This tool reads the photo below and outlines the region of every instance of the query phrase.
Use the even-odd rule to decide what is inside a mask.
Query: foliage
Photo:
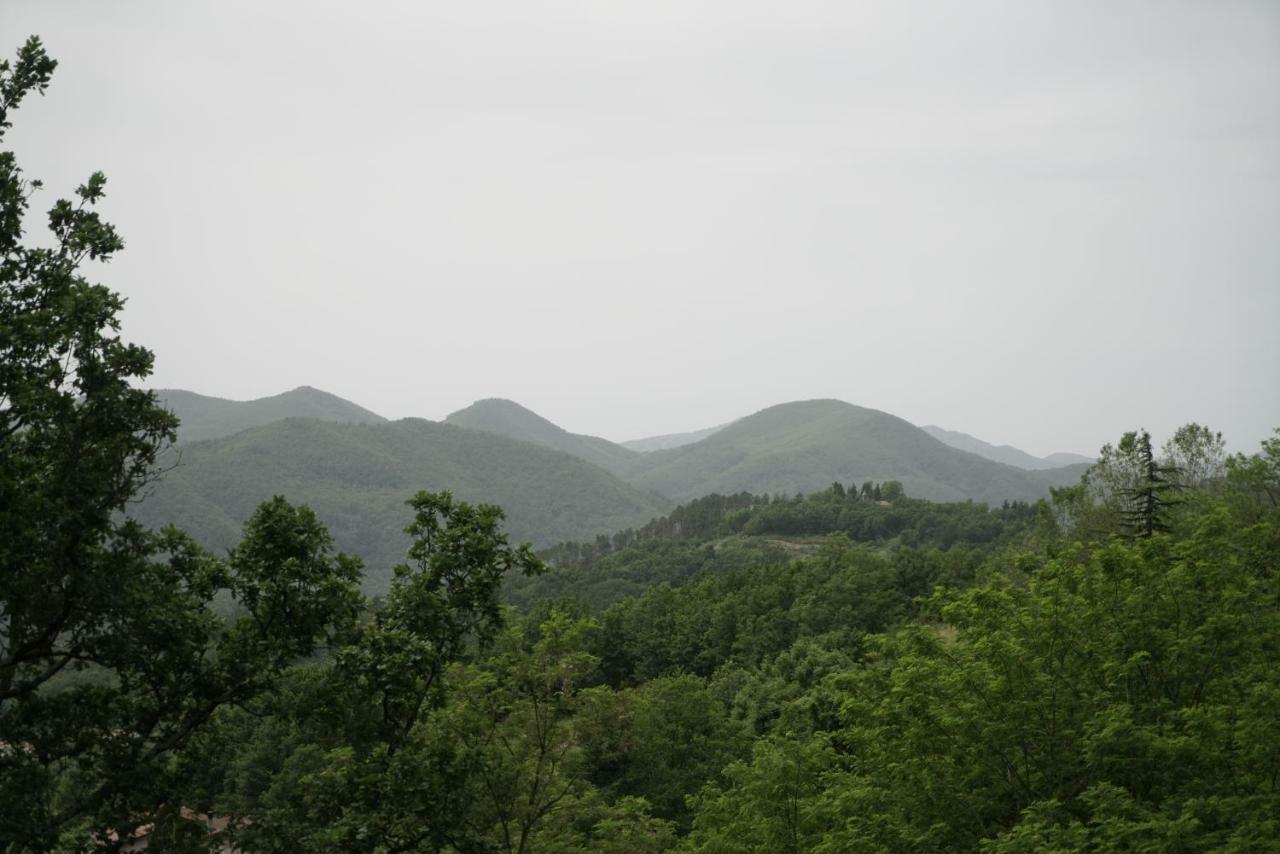
[[[1136,483],[1121,493],[1126,502],[1122,517],[1125,528],[1130,534],[1149,538],[1158,531],[1166,533],[1169,529],[1164,517],[1172,499],[1168,496],[1174,486],[1171,476],[1177,472],[1172,466],[1159,464],[1154,457],[1149,434],[1145,430],[1138,433],[1133,449],[1137,464]]]
[[[456,502],[448,493],[420,493],[409,502],[415,516],[407,531],[413,539],[408,563],[396,567],[391,591],[369,619],[333,650],[332,664],[301,685],[304,690],[262,726],[232,715],[222,724],[247,745],[255,775],[233,774],[208,794],[224,810],[253,820],[239,834],[250,846],[303,851],[332,847],[348,850],[431,850],[466,837],[461,791],[469,775],[477,772],[474,758],[451,742],[434,738],[425,721],[445,704],[444,673],[472,645],[490,643],[503,622],[495,593],[506,572],[537,572],[541,566],[527,546],[512,548],[500,532],[501,512],[497,507]]]
[[[983,843],[997,850],[1114,848],[1251,850],[1276,844],[1280,798],[1276,785],[1280,684],[1274,664],[1280,643],[1273,527],[1242,522],[1223,504],[1201,516],[1193,533],[1180,541],[1158,533],[1145,540],[1071,547],[1052,559],[1028,553],[979,587],[934,595],[931,609],[946,630],[912,624],[871,641],[859,666],[824,677],[825,689],[843,697],[838,723],[791,757],[806,756],[822,776],[807,779],[785,821],[770,817],[761,792],[796,792],[787,781],[793,766],[768,749],[729,774],[735,785],[703,793],[688,844],[699,850],[744,850],[740,840],[756,835],[804,851],[971,849]]]
[[[535,583],[514,580],[545,569],[529,546],[509,546],[500,508],[423,490],[411,496],[408,554],[373,601],[360,596],[361,561],[338,552],[321,519],[356,492],[387,503],[384,528],[413,476],[478,472],[471,485],[541,502],[546,518],[645,505],[618,480],[566,454],[479,431],[412,422],[358,426],[294,419],[188,447],[203,476],[183,512],[216,527],[247,519],[219,559],[173,527],[155,532],[124,516],[125,504],[150,484],[177,423],[152,395],[134,387],[151,369],[151,354],[118,338],[119,296],[83,278],[81,263],[110,258],[123,244],[94,211],[106,185],[98,174],[50,211],[51,247],[23,246],[23,219],[33,190],[7,152],[0,165],[0,850],[122,850],[142,840],[168,851],[535,852],[971,850],[1276,850],[1280,833],[1280,432],[1255,455],[1226,456],[1221,436],[1196,423],[1177,431],[1158,458],[1145,431],[1125,434],[1074,487],[1054,491],[1053,503],[935,504],[905,495],[943,468],[959,482],[988,470],[941,455],[886,415],[821,401],[766,410],[682,451],[653,453],[650,471],[729,472],[746,482],[780,461],[766,437],[786,434],[811,452],[804,475],[832,485],[807,496],[710,495],[642,527],[551,550],[559,570]],[[34,38],[0,68],[0,137],[24,95],[43,91],[55,66]],[[852,481],[829,454],[853,425],[870,444],[855,449],[896,472],[893,454],[914,447],[922,456],[916,478]],[[319,496],[319,513],[278,496],[280,490]],[[502,584],[527,612],[516,616],[498,604]],[[576,474],[547,491],[544,473]]]
[[[334,552],[332,539],[313,512],[276,496],[247,512],[242,535],[221,561],[173,527],[154,533],[124,515],[125,505],[153,481],[163,446],[174,437],[176,418],[136,385],[151,372],[151,353],[118,337],[122,298],[79,273],[85,261],[108,260],[124,244],[94,208],[104,195],[105,179],[97,173],[77,189],[78,202],[57,201],[49,213],[52,247],[23,246],[23,219],[37,182],[25,182],[10,152],[0,156],[0,520],[0,850],[121,849],[143,826],[158,848],[195,851],[217,844],[203,815],[218,802],[237,819],[225,829],[272,848],[370,850],[445,841],[453,827],[434,812],[469,769],[448,744],[423,743],[417,722],[442,703],[441,673],[469,647],[489,641],[502,621],[496,593],[504,575],[542,567],[528,546],[508,547],[499,508],[456,501],[447,493],[419,492],[412,500],[410,563],[397,568],[387,599],[372,611],[357,591],[361,562]],[[55,65],[32,37],[13,62],[0,63],[0,131],[26,93],[44,91]],[[228,793],[254,792],[254,813],[238,813]],[[251,762],[242,762],[234,738],[249,735]],[[303,661],[328,659],[314,677]],[[245,717],[269,720],[261,734]],[[307,726],[317,727],[325,739],[303,736]]]
[[[554,451],[492,434],[414,419],[381,424],[345,424],[313,419],[286,419],[221,438],[179,447],[167,460],[177,464],[130,513],[151,527],[175,523],[208,549],[221,550],[233,546],[241,523],[260,502],[278,493],[311,507],[330,529],[339,548],[362,558],[370,568],[363,586],[366,594],[385,594],[391,581],[388,569],[401,559],[410,542],[401,534],[400,508],[419,489],[448,490],[464,501],[500,504],[508,514],[506,531],[514,540],[546,545],[565,538],[591,536],[648,520],[668,508],[666,501],[639,492],[596,466]]]
[[[900,485],[865,482],[861,488],[831,489],[793,498],[754,496],[746,493],[730,496],[711,495],[687,503],[640,528],[626,530],[585,543],[566,542],[539,552],[555,569],[534,579],[511,579],[504,594],[510,602],[525,606],[541,599],[573,597],[599,610],[663,583],[677,587],[700,575],[722,573],[752,564],[778,565],[798,556],[816,554],[826,534],[843,534],[854,542],[892,549],[902,548],[956,550],[956,562],[971,560],[973,555],[1023,541],[1034,535],[1046,508],[1016,502],[994,509],[972,502],[938,503],[908,498],[900,493]],[[884,486],[896,498],[892,503],[871,497]]]
[[[330,554],[327,536],[310,515],[278,502],[250,518],[245,541],[228,563],[213,560],[176,529],[153,533],[120,516],[125,504],[151,481],[161,447],[173,437],[176,420],[149,394],[133,386],[151,372],[151,353],[118,337],[122,298],[80,274],[84,261],[108,261],[124,244],[94,208],[105,194],[105,178],[97,172],[76,190],[76,201],[57,200],[48,213],[52,246],[35,248],[22,245],[24,219],[37,182],[25,182],[11,152],[0,153],[0,529],[0,803],[0,848],[48,850],[65,829],[109,830],[126,839],[142,813],[156,810],[173,784],[170,762],[217,709],[261,694],[287,663],[323,644],[349,616],[358,564]],[[56,66],[34,36],[21,49],[15,62],[0,63],[0,133],[25,94],[44,91]],[[223,587],[246,596],[246,613],[227,624],[218,619],[212,604]]]

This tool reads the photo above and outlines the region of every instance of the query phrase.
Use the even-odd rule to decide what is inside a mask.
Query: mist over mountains
[[[1029,470],[1043,470],[1082,463],[1091,464],[1095,459],[1083,455],[1071,453],[1054,453],[1042,458],[1034,456],[1010,445],[993,445],[963,432],[949,430],[932,425],[925,425],[921,429],[945,444],[999,462]]]
[[[792,495],[827,488],[832,482],[901,481],[910,496],[941,501],[1029,501],[1046,495],[1050,486],[1075,483],[1085,465],[1053,466],[1024,454],[1039,467],[1032,471],[954,446],[956,433],[946,442],[893,415],[831,399],[784,403],[707,430],[618,444],[602,438],[572,433],[511,400],[483,399],[436,422],[415,418],[392,421],[327,392],[306,386],[252,401],[232,401],[176,389],[159,390],[158,395],[182,420],[178,441],[165,460],[168,470],[132,514],[149,525],[178,524],[208,547],[220,550],[235,544],[242,524],[259,502],[281,492],[292,501],[310,504],[331,529],[338,547],[367,560],[366,588],[385,589],[391,567],[402,559],[407,540],[400,528],[408,518],[402,503],[418,489],[448,489],[465,500],[495,503],[505,508],[509,535],[540,547],[567,540],[584,540],[643,524],[682,501],[716,492]],[[1022,459],[1016,449],[994,449],[1010,459]],[[992,447],[968,437],[977,451]]]
[[[728,424],[723,424],[690,432],[667,434],[625,441],[620,443],[624,447],[637,451],[646,453],[653,451],[671,449],[696,442],[708,437],[724,428]]]

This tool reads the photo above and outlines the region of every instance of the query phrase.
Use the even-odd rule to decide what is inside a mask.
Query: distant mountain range
[[[993,445],[968,434],[931,425],[920,428],[940,441],[952,447],[982,456],[988,459],[1028,470],[1044,470],[1078,464],[1092,464],[1094,459],[1086,456],[1070,453],[1055,453],[1043,458],[1036,457],[1010,445]]]
[[[644,455],[638,464],[623,475],[633,484],[680,501],[713,492],[792,493],[813,491],[839,481],[845,484],[889,480],[901,480],[908,495],[940,501],[971,499],[996,503],[1006,500],[1032,500],[1047,494],[1049,486],[1078,481],[1081,470],[1075,466],[1044,473],[1028,472],[949,447],[899,417],[835,400],[813,400],[777,405],[741,419],[698,442]]]
[[[258,503],[277,493],[313,507],[333,533],[339,548],[365,557],[369,570],[365,586],[375,592],[385,589],[389,568],[403,558],[408,514],[403,502],[418,489],[448,489],[464,500],[496,503],[505,509],[512,538],[542,546],[638,526],[682,501],[710,493],[792,494],[826,488],[833,482],[902,481],[908,495],[935,500],[1035,500],[1052,486],[1077,482],[1087,463],[1029,470],[954,446],[956,433],[947,443],[895,416],[835,400],[800,401],[771,407],[718,428],[621,444],[569,432],[517,403],[499,399],[483,399],[437,423],[416,418],[393,421],[318,389],[304,387],[276,396],[243,403],[176,390],[157,393],[183,421],[177,446],[167,454],[168,471],[133,513],[152,527],[174,522],[209,547],[222,550],[238,540],[241,525]]]
[[[591,462],[615,473],[628,470],[640,455],[635,451],[601,438],[571,433],[513,401],[495,398],[478,401],[446,417],[445,423],[515,438],[552,448]]]
[[[645,453],[661,450],[668,450],[697,442],[710,436],[724,428],[727,424],[690,432],[669,434],[625,441],[620,444],[624,447],[638,452]]]
[[[506,529],[514,541],[544,546],[561,540],[585,539],[639,525],[672,509],[670,500],[634,488],[597,465],[562,452],[486,432],[418,419],[368,424],[346,424],[313,418],[288,418],[218,438],[177,446],[161,464],[172,467],[131,514],[152,528],[176,523],[207,547],[220,551],[239,541],[241,527],[257,505],[277,494],[310,506],[329,527],[338,548],[366,559],[365,587],[371,592],[385,592],[392,567],[403,560],[409,541],[402,531],[410,520],[405,501],[418,490],[449,490],[464,501],[496,503],[507,513]]]
[[[237,401],[203,395],[179,389],[160,389],[155,392],[165,406],[181,419],[177,441],[184,443],[231,435],[246,429],[293,417],[307,417],[342,423],[384,423],[387,419],[335,395],[307,386],[302,386],[281,394],[248,401]]]

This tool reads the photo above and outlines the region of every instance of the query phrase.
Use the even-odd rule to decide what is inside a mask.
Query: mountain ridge
[[[484,398],[450,414],[444,419],[444,423],[501,435],[530,442],[564,452],[596,464],[616,474],[629,470],[638,452],[599,437],[572,433],[514,401],[502,398]]]
[[[952,447],[982,456],[988,459],[1031,471],[1058,468],[1063,466],[1094,462],[1093,458],[1077,454],[1059,452],[1043,457],[1037,457],[1010,445],[994,445],[964,432],[950,430],[933,425],[925,425],[920,428],[938,440]]]
[[[227,435],[173,448],[161,464],[170,467],[129,514],[150,527],[177,524],[208,549],[223,550],[238,541],[241,526],[259,503],[279,493],[295,503],[309,505],[332,532],[337,547],[366,559],[366,590],[385,592],[391,567],[403,560],[408,541],[402,530],[411,519],[404,502],[419,490],[448,490],[462,500],[498,504],[508,516],[504,527],[513,540],[541,546],[568,539],[583,539],[642,524],[673,506],[665,498],[640,491],[593,463],[536,444],[477,430],[415,418],[364,424],[346,424],[314,418],[288,418]]]
[[[384,417],[331,393],[304,385],[279,394],[243,401],[205,395],[183,389],[165,388],[152,390],[163,405],[179,417],[178,442],[187,443],[228,436],[249,428],[261,426],[289,417],[312,417],[340,423],[382,423],[388,421]]]
[[[1083,468],[1072,466],[1033,473],[948,446],[901,418],[831,398],[778,404],[740,419],[698,443],[647,453],[625,476],[634,485],[682,501],[712,492],[793,493],[825,488],[834,480],[845,482],[900,480],[909,495],[941,501],[973,499],[997,504],[1004,500],[1033,500],[1047,494],[1050,486],[1075,482]]]
[[[790,495],[828,489],[834,480],[855,487],[866,481],[900,480],[908,496],[939,501],[1033,501],[1048,494],[1050,487],[1077,482],[1085,464],[1030,471],[953,447],[897,416],[830,398],[777,404],[713,429],[699,440],[643,453],[596,437],[573,434],[517,403],[496,397],[480,400],[439,422],[416,418],[392,421],[328,393],[305,386],[271,397],[241,403],[171,389],[157,392],[187,423],[173,452],[179,466],[162,478],[136,515],[148,525],[179,524],[209,548],[224,549],[238,539],[240,526],[258,503],[278,493],[311,506],[332,529],[338,546],[367,558],[373,590],[386,583],[386,570],[403,557],[404,500],[419,489],[448,489],[464,500],[496,503],[508,512],[508,531],[514,539],[542,545],[565,540],[581,540],[643,524],[677,503],[712,493]],[[288,417],[251,424],[282,413]]]
[[[723,429],[733,422],[727,422],[716,426],[693,431],[658,435],[629,440],[618,443],[623,447],[642,453],[647,453],[659,450],[667,450],[700,441]]]

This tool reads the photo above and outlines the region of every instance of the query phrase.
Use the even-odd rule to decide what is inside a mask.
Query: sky
[[[99,168],[109,176],[104,212],[126,238],[127,250],[91,275],[127,296],[123,336],[155,351],[154,385],[244,400],[310,384],[392,417],[440,418],[480,397],[510,397],[570,430],[620,440],[708,427],[784,401],[830,396],[1038,453],[1089,452],[1139,426],[1159,440],[1190,420],[1222,430],[1234,450],[1251,450],[1280,423],[1280,10],[1277,2],[698,2],[423,2],[296,0],[0,0],[0,49],[9,55],[34,33],[60,63],[46,96],[22,104],[7,140],[28,175],[46,182],[32,209],[43,210]]]

